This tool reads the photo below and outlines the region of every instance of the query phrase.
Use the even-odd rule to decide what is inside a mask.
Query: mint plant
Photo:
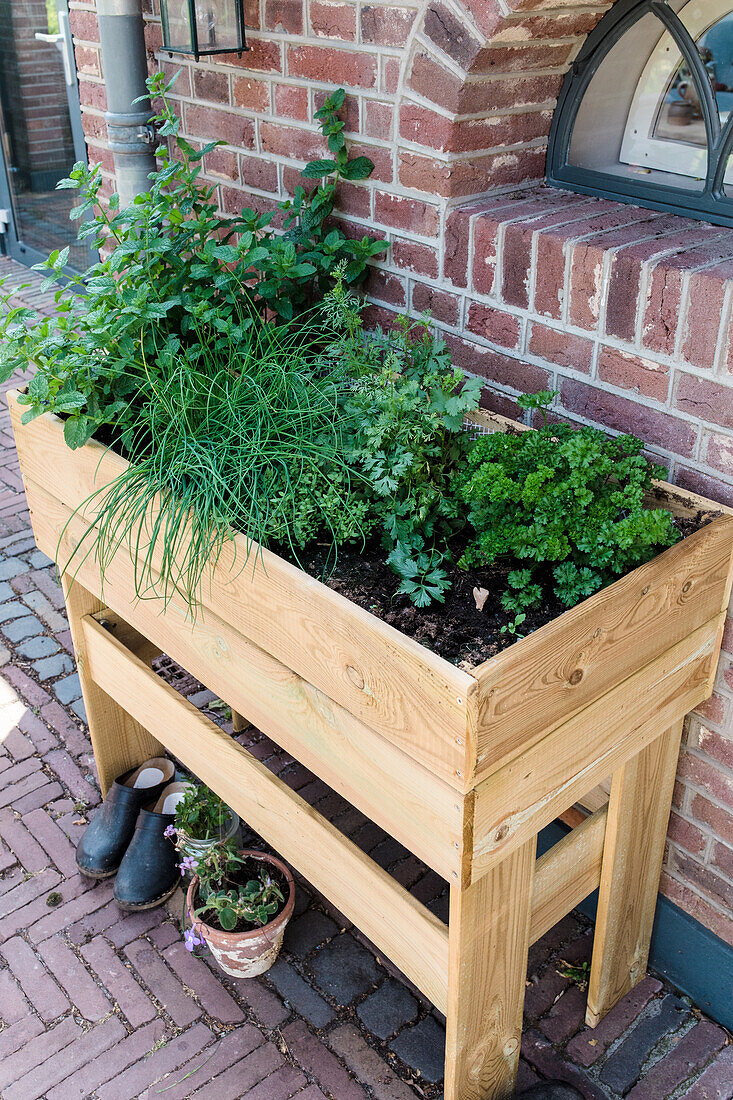
[[[547,424],[546,413],[554,394],[548,392],[519,399],[524,406],[543,411],[545,424],[537,431],[493,434],[476,439],[453,482],[454,491],[469,507],[468,519],[474,531],[459,564],[466,567],[489,565],[501,557],[520,562],[522,567],[511,570],[501,604],[509,612],[520,613],[538,605],[549,592],[569,608],[679,539],[670,512],[644,507],[644,496],[653,478],[663,476],[663,468],[650,465],[642,455],[643,443],[629,434],[611,438],[596,429]]]
[[[222,829],[226,823],[229,813],[228,807],[218,795],[202,784],[192,783],[176,806],[176,831],[189,839],[200,840],[207,840],[219,837]]]
[[[234,840],[210,846],[199,858],[187,857],[184,868],[193,872],[198,878],[198,905],[193,915],[208,923],[217,922],[223,931],[234,931],[241,922],[253,925],[265,925],[278,912],[285,900],[282,890],[266,863],[256,876],[243,880],[243,868],[251,869],[252,857],[245,855],[238,850]]]

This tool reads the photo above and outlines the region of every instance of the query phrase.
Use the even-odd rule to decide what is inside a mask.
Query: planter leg
[[[249,724],[243,716],[232,708],[233,733],[237,733],[241,732],[247,728]]]
[[[465,890],[451,887],[449,934],[449,975],[444,1100],[505,1100],[513,1094],[519,1055],[529,942],[532,885],[537,839],[533,838]]]
[[[613,775],[606,830],[586,1020],[593,1027],[645,975],[683,724],[681,719],[629,761]]]
[[[117,776],[148,758],[165,754],[164,747],[93,682],[88,672],[84,634],[81,624],[81,617],[101,611],[105,605],[79,583],[64,575],[62,583],[70,629],[75,651],[78,670],[101,789],[104,798],[111,783]]]

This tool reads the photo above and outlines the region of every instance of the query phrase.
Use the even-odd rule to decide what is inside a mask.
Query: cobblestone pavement
[[[5,1100],[122,1100],[126,1098],[298,1100],[405,1100],[440,1097],[444,1034],[442,1019],[326,902],[300,883],[296,910],[280,960],[267,976],[251,981],[229,979],[206,957],[187,954],[180,936],[180,898],[167,908],[125,916],[111,900],[111,883],[90,883],[75,872],[74,846],[99,796],[60,588],[51,563],[34,547],[7,414],[0,412],[0,1019],[0,1096]],[[732,1100],[733,1050],[729,1035],[661,981],[649,976],[593,1031],[583,1027],[584,993],[563,971],[588,959],[592,929],[583,917],[571,914],[531,950],[520,1087],[548,1077],[575,1083],[587,1100],[677,1100]],[[437,914],[447,917],[446,884],[265,737],[251,729],[239,736],[258,757],[347,833]],[[157,671],[225,727],[225,714],[203,687],[162,657]]]

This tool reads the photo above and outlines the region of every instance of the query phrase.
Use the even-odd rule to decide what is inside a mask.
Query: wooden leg
[[[88,672],[84,634],[81,624],[82,617],[102,610],[104,606],[93,594],[71,578],[63,577],[62,582],[70,628],[76,656],[78,670],[101,789],[104,798],[112,781],[118,776],[148,758],[163,755],[165,750],[161,743],[133,719],[115,702],[95,684]]]
[[[588,1026],[594,1026],[645,975],[659,882],[683,725],[681,719],[613,775],[608,812],[586,1019]]]
[[[249,724],[243,716],[232,708],[233,733],[237,733],[241,732],[247,728]]]
[[[444,1098],[448,1100],[504,1100],[513,1094],[519,1054],[529,941],[532,886],[537,838],[533,838],[465,890],[451,887],[449,931],[449,975]]]

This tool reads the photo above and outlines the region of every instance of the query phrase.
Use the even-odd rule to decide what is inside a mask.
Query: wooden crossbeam
[[[155,732],[167,749],[214,791],[263,836],[380,949],[445,1014],[447,1006],[448,931],[446,926],[328,821],[252,755],[167,684],[90,615],[82,620],[89,673],[96,684],[144,728]]]
[[[607,807],[603,807],[570,831],[567,835],[536,861],[533,887],[530,929],[530,942],[534,943],[598,887],[600,883],[604,841],[607,817]]]

